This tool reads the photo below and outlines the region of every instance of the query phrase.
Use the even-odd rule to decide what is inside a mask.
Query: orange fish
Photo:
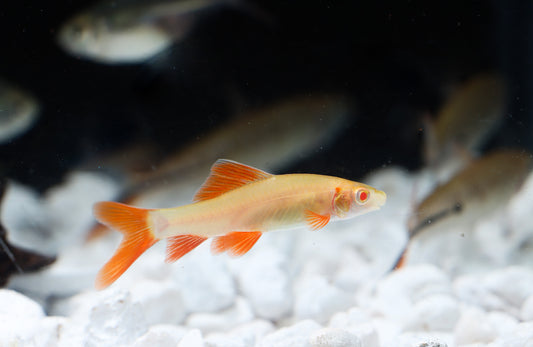
[[[215,254],[225,252],[232,256],[240,256],[248,252],[264,232],[291,228],[305,223],[314,231],[326,226],[330,220],[350,218],[379,208],[387,201],[385,193],[367,185],[335,177],[310,174],[273,175],[255,168],[229,160],[217,160],[211,169],[211,173],[194,197],[194,203],[180,207],[160,209],[142,209],[115,202],[99,202],[94,205],[94,215],[98,221],[123,233],[124,237],[118,249],[110,260],[100,271],[96,280],[96,287],[100,289],[107,287],[120,277],[140,255],[159,240],[168,238],[166,262],[174,262],[212,236],[211,252]]]

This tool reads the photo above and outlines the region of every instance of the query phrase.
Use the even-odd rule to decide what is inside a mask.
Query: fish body
[[[493,152],[475,160],[447,182],[437,187],[433,192],[417,205],[408,221],[409,237],[409,243],[421,234],[434,233],[441,231],[452,230],[458,226],[471,226],[485,216],[500,211],[518,191],[527,177],[531,170],[533,161],[530,153],[520,150],[505,149]],[[407,250],[407,246],[395,266],[399,267],[403,263]]]
[[[154,206],[159,207],[176,205],[189,200],[198,186],[203,183],[203,172],[207,172],[214,161],[222,157],[230,157],[253,166],[275,171],[293,162],[295,158],[301,158],[328,145],[336,136],[350,125],[353,106],[343,95],[313,93],[312,96],[296,96],[272,103],[262,108],[244,112],[235,116],[232,120],[188,145],[169,155],[159,162],[154,164],[155,169],[142,172],[136,172],[120,200],[124,202],[142,206]]]
[[[215,237],[210,247],[214,253],[226,252],[233,256],[243,255],[251,248],[264,232],[286,229],[306,224],[313,230],[321,229],[332,220],[349,218],[378,209],[386,202],[385,193],[367,185],[335,177],[309,174],[272,175],[263,171],[232,161],[218,160],[212,167],[211,174],[195,196],[195,202],[181,207],[149,210],[136,208],[114,202],[102,202],[95,205],[94,212],[97,219],[102,223],[123,232],[125,237],[115,254],[99,273],[96,284],[99,289],[105,287],[113,282],[148,248],[160,239],[168,239],[166,261],[175,261],[209,238]]]

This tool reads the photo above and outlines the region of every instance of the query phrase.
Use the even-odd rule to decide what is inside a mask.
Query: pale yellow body
[[[155,238],[161,239],[173,236],[191,234],[206,237],[220,236],[235,231],[259,231],[263,232],[290,228],[301,225],[306,222],[306,210],[321,215],[329,215],[333,218],[348,218],[377,209],[385,202],[386,197],[384,193],[367,185],[335,177],[310,174],[288,174],[272,176],[266,179],[250,183],[212,199],[174,208],[153,210],[150,214]],[[364,187],[371,193],[367,204],[359,206],[353,206],[348,210],[339,209],[334,202],[335,196],[340,192],[350,192]]]

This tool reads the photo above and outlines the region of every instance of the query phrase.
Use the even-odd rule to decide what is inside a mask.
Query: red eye
[[[364,189],[360,189],[357,193],[356,198],[357,202],[363,204],[361,203],[365,203],[368,200],[369,194],[368,190]]]

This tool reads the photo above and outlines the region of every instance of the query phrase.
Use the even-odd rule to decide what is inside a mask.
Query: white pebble
[[[309,338],[312,333],[321,328],[319,324],[311,320],[305,320],[288,327],[282,328],[272,333],[267,335],[259,342],[258,347],[310,347]]]
[[[492,292],[499,296],[507,303],[518,309],[522,306],[523,303],[533,291],[533,270],[527,267],[516,266],[512,266],[490,273],[486,278],[483,284]]]
[[[462,316],[455,329],[455,341],[458,345],[467,344],[483,344],[490,343],[492,347],[500,345],[492,346],[499,337],[512,334],[518,324],[517,320],[508,314],[496,311],[486,313],[476,308],[465,308]]]
[[[143,335],[138,338],[133,345],[133,347],[150,347],[154,346],[163,347],[175,347],[180,340],[184,337],[187,332],[186,328],[180,326],[167,324],[163,324],[159,325],[155,325],[151,326],[147,332]]]
[[[520,318],[524,321],[529,321],[533,320],[533,294],[532,294],[525,300],[522,306],[520,314]]]
[[[161,324],[177,324],[182,322],[186,315],[185,305],[182,298],[181,292],[177,287],[175,283],[171,281],[140,280],[131,287],[131,293],[133,301],[139,302],[143,308],[145,321],[148,325]]]
[[[41,320],[45,315],[40,305],[23,295],[14,291],[5,289],[0,289],[0,346],[8,346],[29,345],[33,340],[35,335],[39,332]]]
[[[294,304],[294,317],[299,320],[304,319],[312,319],[320,323],[326,323],[334,313],[349,308],[352,304],[352,297],[346,293],[332,285],[322,276],[314,275],[298,280],[295,285],[294,292],[295,303]]]
[[[330,328],[323,328],[316,332],[311,335],[310,339],[310,343],[312,347],[361,347],[362,344],[358,337],[354,335],[349,332],[342,329]]]
[[[34,339],[36,346],[57,346],[59,345],[62,333],[64,331],[64,327],[68,319],[65,317],[61,317],[51,316],[49,317],[45,317],[40,321],[39,326],[39,330]]]
[[[201,245],[174,264],[172,268],[174,279],[177,285],[181,290],[183,301],[188,312],[214,312],[231,306],[236,297],[236,290],[234,281],[229,272],[225,264],[224,260],[217,256],[211,255],[208,249],[210,245],[206,242]]]
[[[533,322],[525,322],[516,325],[514,329],[510,332],[502,336],[495,341],[495,346],[514,347],[529,347],[533,346]]]
[[[116,346],[122,344],[130,344],[147,331],[147,326],[144,321],[143,309],[139,303],[133,303],[129,292],[119,291],[110,291],[108,295],[102,298],[90,311],[86,328],[87,338],[84,346]]]
[[[292,304],[291,283],[290,277],[287,270],[288,266],[286,256],[270,248],[264,248],[260,250],[245,263],[243,263],[241,271],[238,275],[239,284],[244,295],[249,301],[256,315],[260,318],[264,318],[273,320],[277,320],[285,316],[290,312]]]
[[[253,312],[250,306],[246,300],[242,298],[237,298],[235,304],[231,307],[221,312],[215,313],[193,313],[186,319],[186,326],[199,329],[204,333],[216,331],[225,331],[239,324],[250,321],[254,318]]]
[[[186,334],[179,342],[177,346],[178,347],[204,347],[205,345],[204,340],[201,333],[199,329],[194,329],[186,333]]]
[[[426,297],[438,294],[442,294],[447,295],[451,293],[451,284],[449,278],[442,271],[435,267],[430,265],[418,265],[406,267],[393,272],[378,283],[376,296],[374,299],[375,308],[386,316],[404,325],[406,312],[409,312],[414,304]]]
[[[452,331],[460,316],[459,305],[455,299],[448,295],[437,294],[422,299],[415,304],[409,313],[405,327],[406,330],[440,331]]]

